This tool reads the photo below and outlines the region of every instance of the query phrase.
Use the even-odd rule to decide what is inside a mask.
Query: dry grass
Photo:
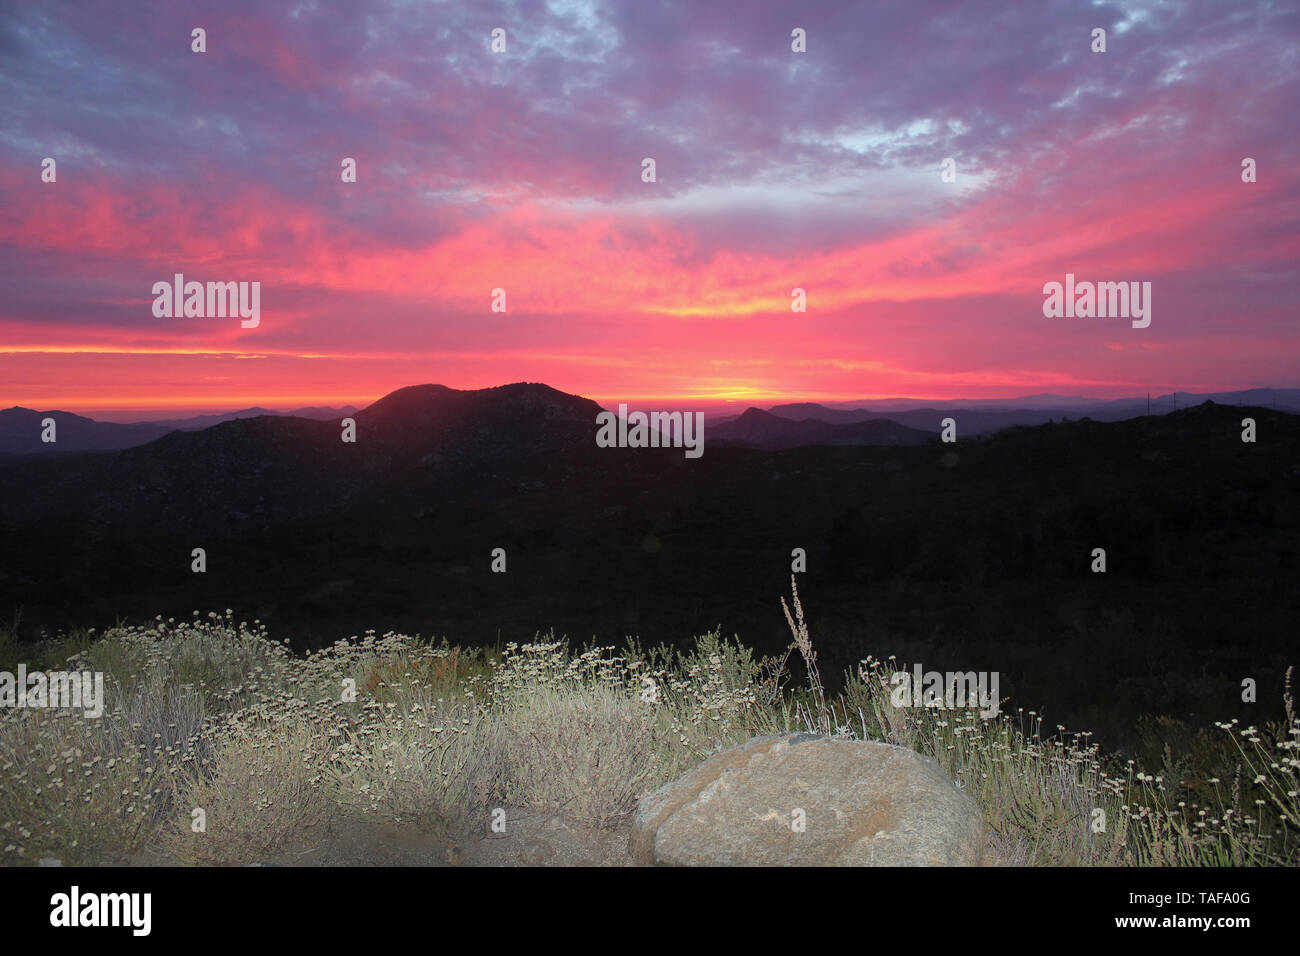
[[[1228,735],[1236,758],[1219,758],[1237,783],[1198,801],[1185,782],[1143,772],[1130,761],[1121,764],[1105,757],[1087,732],[1045,734],[1039,715],[1020,711],[985,720],[976,709],[896,708],[889,697],[894,664],[870,659],[849,680],[838,710],[845,723],[856,722],[865,734],[935,757],[982,806],[999,856],[1029,865],[1138,865],[1145,866],[1294,865],[1300,861],[1300,800],[1296,799],[1300,722],[1295,717],[1288,682],[1283,721],[1238,731],[1234,723],[1219,725]]]
[[[1282,720],[1256,729],[1221,724],[1218,737],[1192,755],[1167,752],[1165,772],[1153,776],[1107,759],[1087,734],[1045,733],[1037,714],[1016,712],[985,720],[973,709],[899,708],[889,700],[893,661],[865,660],[839,697],[828,701],[817,676],[816,657],[796,590],[786,616],[812,685],[796,692],[783,687],[784,661],[756,660],[748,649],[713,632],[699,637],[692,650],[589,647],[577,652],[555,638],[506,648],[493,658],[396,634],[367,634],[297,658],[258,625],[236,624],[228,613],[54,642],[41,649],[47,662],[71,652],[70,666],[107,672],[108,707],[99,721],[71,712],[20,710],[0,712],[0,861],[22,864],[50,854],[72,864],[126,858],[150,844],[187,865],[240,864],[265,858],[320,820],[341,816],[404,823],[432,830],[482,826],[494,808],[512,806],[563,814],[591,827],[607,826],[629,813],[641,796],[687,771],[711,753],[754,736],[793,729],[885,740],[934,756],[983,807],[996,859],[1010,865],[1233,865],[1297,863],[1299,728],[1288,683]],[[1197,766],[1197,784],[1175,778],[1172,770]],[[204,811],[207,829],[195,833],[194,809]],[[8,655],[31,652],[0,640]]]
[[[654,776],[650,757],[654,746],[654,726],[644,705],[609,686],[569,691],[546,687],[515,698],[496,715],[493,730],[500,770],[491,792],[502,805],[515,805],[541,811],[565,814],[578,822],[593,827],[605,827],[632,811],[639,797],[653,788]]]
[[[319,785],[325,744],[308,710],[295,719],[278,718],[273,730],[258,722],[232,721],[221,736],[221,746],[211,763],[182,784],[174,805],[173,824],[162,829],[161,847],[183,865],[243,865],[264,859],[284,846],[288,839],[326,817],[330,801]]]

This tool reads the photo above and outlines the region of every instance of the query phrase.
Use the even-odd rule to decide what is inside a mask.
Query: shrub
[[[209,767],[193,774],[179,789],[174,812],[162,835],[162,847],[182,865],[241,865],[267,858],[285,845],[287,840],[304,829],[321,821],[328,811],[328,799],[319,786],[321,765],[324,757],[323,739],[312,713],[304,711],[296,718],[247,722],[232,719],[222,733],[222,742]],[[195,809],[203,812],[204,828],[195,832]]]

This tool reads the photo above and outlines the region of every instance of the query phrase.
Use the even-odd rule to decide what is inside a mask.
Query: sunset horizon
[[[623,402],[634,408],[654,405],[719,412],[738,412],[750,407],[766,408],[783,404],[810,403],[847,406],[858,402],[923,404],[929,402],[944,404],[966,401],[976,403],[1005,402],[1007,407],[1017,407],[1018,400],[1054,397],[1073,402],[1102,402],[1149,397],[1152,401],[1165,396],[1247,391],[1253,389],[1280,391],[1264,384],[1242,388],[1202,386],[1191,388],[1156,388],[1139,393],[1119,386],[1104,394],[1048,389],[1032,392],[1011,389],[1004,394],[978,394],[966,391],[945,395],[931,393],[905,394],[896,393],[843,395],[801,394],[756,394],[733,397],[725,395],[595,395],[545,382],[535,382],[564,393],[590,399],[609,409]],[[442,386],[458,391],[476,391],[532,381],[523,379],[489,384],[459,386],[433,381],[408,382],[375,394],[355,395],[333,395],[289,394],[223,396],[201,405],[182,395],[157,397],[151,404],[115,404],[86,399],[4,403],[3,408],[26,408],[36,411],[59,411],[115,423],[141,422],[236,412],[255,407],[283,414],[300,408],[363,408],[402,388],[431,385]]]

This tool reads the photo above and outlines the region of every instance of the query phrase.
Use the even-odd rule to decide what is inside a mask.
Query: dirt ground
[[[251,865],[280,866],[363,867],[415,866],[420,867],[478,866],[635,866],[627,851],[630,815],[604,830],[581,826],[560,816],[536,813],[522,808],[505,808],[505,832],[490,832],[486,820],[481,833],[458,831],[440,832],[411,825],[397,825],[341,818],[305,830],[279,851]],[[156,850],[146,850],[121,863],[134,866],[175,866],[175,861]]]

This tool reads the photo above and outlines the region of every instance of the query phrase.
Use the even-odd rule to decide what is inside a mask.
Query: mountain
[[[156,420],[150,423],[169,428],[171,430],[202,430],[225,422],[243,418],[258,417],[264,415],[279,415],[276,411],[255,406],[250,408],[230,412],[199,415],[185,418]]]
[[[929,408],[951,408],[955,407],[978,408],[1059,409],[1080,407],[1086,405],[1097,404],[1098,400],[1077,396],[1063,396],[1045,393],[1005,399],[924,399],[904,398],[866,399],[824,403],[828,407],[839,409],[868,409],[874,411],[893,411]]]
[[[416,484],[431,486],[459,481],[501,462],[503,470],[526,468],[532,457],[592,443],[598,404],[539,385],[522,383],[475,391],[458,391],[435,385],[403,387],[355,414],[357,442],[344,443],[339,423],[270,415],[234,419],[200,431],[172,431],[150,443],[105,455],[81,455],[13,461],[0,469],[0,521],[83,520],[100,527],[164,525],[179,530],[228,532],[321,514],[361,497]]]
[[[292,417],[301,417],[319,420],[337,420],[343,417],[354,415],[359,409],[351,404],[339,407],[319,406],[302,407],[282,414]]]
[[[1107,400],[1075,396],[1063,396],[1046,393],[1003,399],[952,399],[948,400],[903,398],[869,399],[824,403],[823,407],[839,410],[850,409],[866,409],[878,412],[925,409],[974,409],[1031,410],[1069,412],[1075,417],[1105,408],[1141,409],[1144,414],[1148,400],[1146,395]],[[1246,405],[1300,411],[1300,389],[1255,388],[1235,391],[1203,393],[1177,392],[1150,396],[1152,414],[1174,410],[1175,401],[1179,408],[1211,401],[1217,404]]]
[[[287,412],[283,412],[257,407],[253,407],[230,412],[195,416],[187,418],[159,420],[147,423],[166,427],[173,430],[199,430],[236,419],[257,417],[263,415],[306,418],[314,420],[333,421],[354,414],[357,410],[355,406],[348,405],[340,408],[321,406],[305,407]]]
[[[1088,419],[1098,421],[1117,422],[1146,416],[1146,398],[1138,405],[1123,404],[1137,399],[1062,408],[1002,408],[937,405],[886,411],[832,407],[815,403],[799,403],[775,406],[770,409],[771,414],[793,421],[811,419],[840,425],[874,421],[889,421],[937,434],[945,417],[955,420],[959,438],[986,436],[1006,428],[1039,425],[1056,421]],[[1174,395],[1152,399],[1151,415],[1160,415],[1172,411]],[[1217,404],[1236,406],[1250,404],[1239,400],[1238,393],[1228,393],[1231,402],[1213,401]],[[1179,408],[1187,407],[1190,403],[1185,393],[1177,393]],[[713,432],[734,420],[713,422]]]
[[[1076,409],[992,409],[957,407],[926,407],[885,411],[832,408],[814,403],[773,406],[770,412],[775,416],[793,421],[810,419],[843,426],[858,423],[887,421],[932,434],[939,434],[944,419],[951,418],[956,422],[958,438],[983,436],[1010,427],[1036,425],[1066,418],[1088,417]],[[1088,408],[1090,415],[1098,420],[1116,421],[1136,417],[1132,410]],[[721,426],[715,422],[714,433]]]
[[[845,402],[778,404],[767,409],[776,416],[794,421],[813,420],[840,425],[885,419],[929,432],[939,433],[942,419],[950,417],[956,420],[959,436],[972,437],[987,435],[1004,428],[1042,424],[1063,419],[1089,418],[1099,421],[1120,421],[1149,414],[1160,415],[1207,401],[1222,405],[1268,407],[1300,412],[1300,389],[1276,389],[1262,388],[1220,393],[1171,393],[1162,395],[1105,400],[1047,394],[1030,395],[1011,399],[957,400],[876,399]],[[736,415],[709,420],[712,431],[737,420]]]
[[[809,417],[800,421],[755,408],[750,408],[740,416],[722,424],[713,425],[706,433],[706,443],[730,442],[770,449],[788,448],[806,445],[917,445],[934,440],[934,435],[887,420],[859,420],[838,424]]]
[[[64,411],[38,411],[18,406],[0,410],[0,454],[18,455],[86,451],[111,451],[143,444],[154,440],[171,431],[168,426],[152,423],[123,424],[100,422]],[[46,443],[41,440],[45,429],[42,423],[47,417],[55,421],[55,443]]]
[[[779,405],[771,407],[769,411],[772,415],[793,421],[813,420],[837,424],[849,424],[883,418],[883,414],[861,408],[845,409],[832,408],[818,403],[805,402]]]
[[[143,445],[176,430],[197,431],[232,420],[263,416],[294,417],[331,421],[356,413],[356,407],[348,405],[341,408],[307,407],[284,413],[257,407],[226,413],[195,416],[188,418],[138,422],[128,424],[105,422],[63,411],[37,411],[17,406],[0,411],[0,456],[119,450]],[[46,443],[41,440],[44,418],[54,418],[56,425],[56,443]]]

